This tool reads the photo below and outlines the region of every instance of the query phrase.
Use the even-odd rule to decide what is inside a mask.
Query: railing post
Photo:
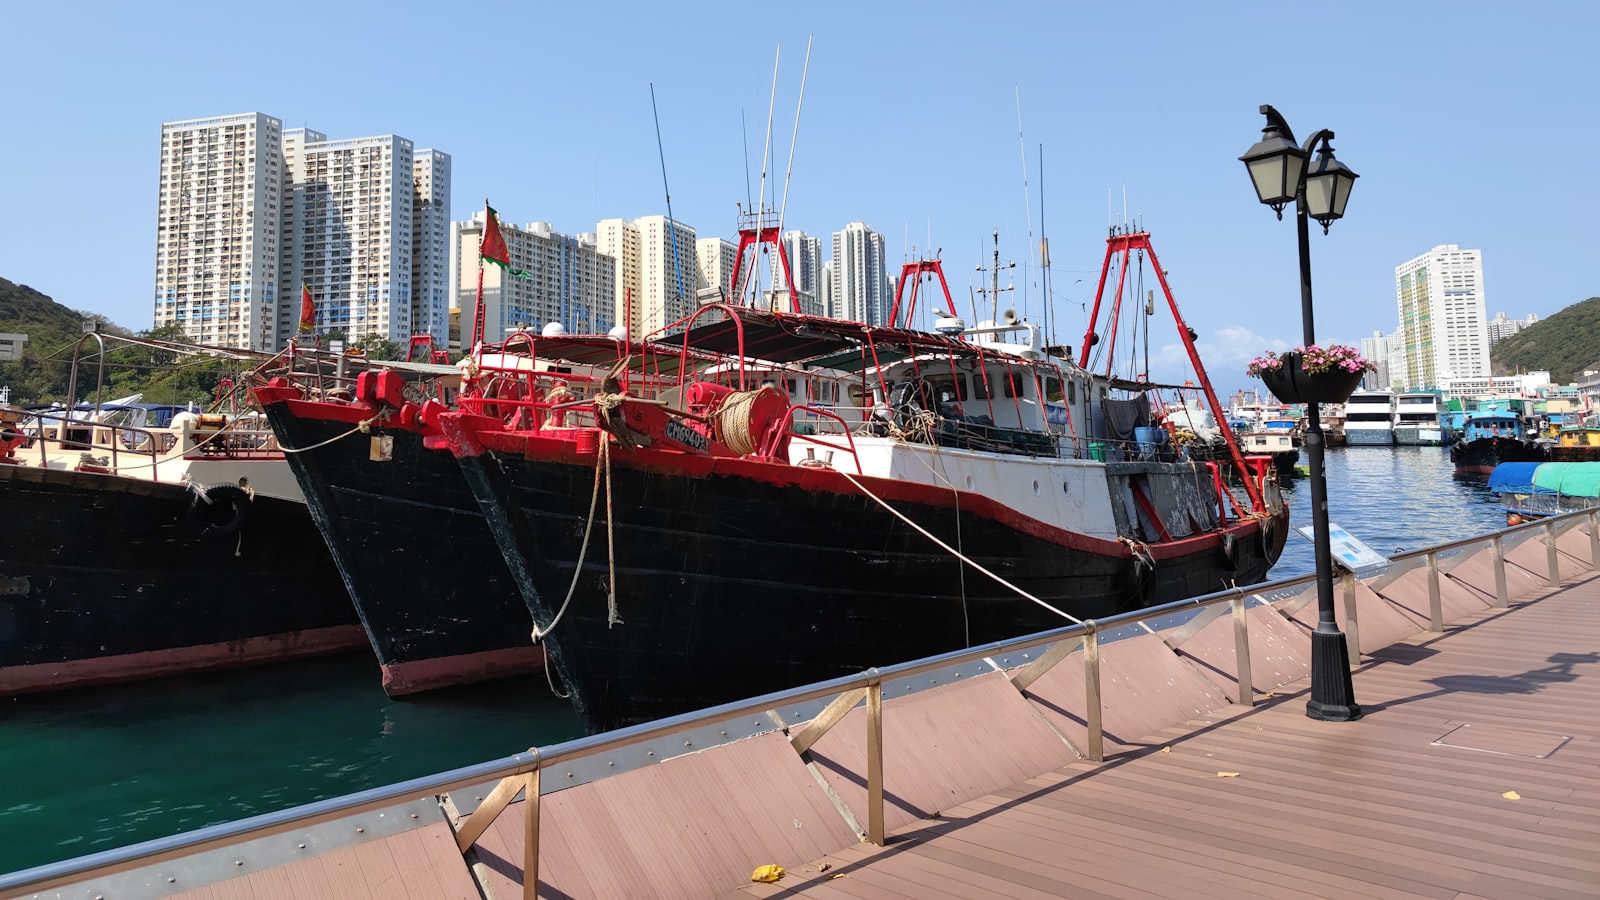
[[[1235,641],[1236,663],[1236,673],[1238,685],[1236,704],[1247,706],[1254,706],[1254,694],[1249,645],[1248,623],[1246,616],[1246,599],[1243,595],[1232,598],[1231,602]]]
[[[524,879],[523,884],[523,900],[536,900],[537,893],[539,861],[540,791],[541,769],[536,767],[526,778]]]
[[[1439,633],[1444,632],[1440,578],[1438,563],[1437,552],[1430,550],[1426,555],[1426,561],[1428,573],[1429,610],[1430,618],[1429,631]]]
[[[882,729],[882,687],[880,682],[875,681],[867,688],[866,707],[867,716],[868,814],[868,841],[877,846],[885,846],[884,802],[883,738]]]
[[[1342,574],[1343,594],[1346,616],[1344,631],[1351,668],[1355,670],[1360,664],[1360,648],[1357,606],[1356,577],[1353,573],[1347,571]]]
[[[1505,565],[1505,557],[1502,535],[1496,533],[1492,540],[1492,550],[1496,592],[1494,606],[1498,608],[1507,608],[1509,603]]]
[[[1091,761],[1104,762],[1104,750],[1099,659],[1098,652],[1098,632],[1092,627],[1085,636],[1084,652],[1087,741],[1088,756]],[[1092,620],[1084,624],[1092,626]]]
[[[1591,569],[1600,570],[1600,511],[1592,509],[1588,512],[1591,559]]]
[[[1544,525],[1544,540],[1546,545],[1549,580],[1552,588],[1558,588],[1562,582],[1559,570],[1559,557],[1556,545],[1556,537],[1554,527],[1555,523],[1553,517],[1546,519]]]

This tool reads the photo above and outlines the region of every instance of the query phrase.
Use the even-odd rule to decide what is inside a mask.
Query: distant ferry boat
[[[1432,392],[1404,392],[1397,397],[1394,418],[1394,443],[1398,445],[1440,445],[1443,441],[1443,434],[1440,425],[1440,411],[1438,395]]]
[[[1394,416],[1396,406],[1395,395],[1389,391],[1358,391],[1349,397],[1345,405],[1344,428],[1347,446],[1371,445],[1391,446],[1395,443]]]

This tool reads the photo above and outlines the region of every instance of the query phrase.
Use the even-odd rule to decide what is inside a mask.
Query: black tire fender
[[[190,529],[198,538],[221,538],[236,535],[249,520],[252,510],[252,497],[250,492],[236,484],[223,482],[193,489],[193,496],[187,516],[187,523]]]

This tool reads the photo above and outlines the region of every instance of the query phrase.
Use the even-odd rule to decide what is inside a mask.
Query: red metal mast
[[[1128,258],[1135,249],[1148,253],[1163,294],[1172,313],[1179,335],[1231,455],[1255,509],[1264,509],[1264,503],[1257,486],[1249,477],[1243,477],[1249,470],[1244,463],[1244,457],[1230,428],[1195,346],[1193,333],[1184,320],[1168,284],[1147,232],[1119,233],[1114,231],[1107,238],[1107,249],[1095,295],[1095,303],[1080,351],[1079,367],[1087,369],[1091,345],[1098,340],[1095,330],[1111,261],[1118,253],[1124,257],[1111,319],[1109,341],[1114,346]]]
[[[766,244],[776,246],[791,303],[791,311],[797,313],[803,312],[793,281],[790,263],[781,238],[779,221],[774,213],[767,212],[749,212],[740,214],[740,241],[730,282],[730,288],[726,301],[732,304],[739,304],[741,295],[741,275],[744,270],[744,256],[746,248]],[[757,261],[758,255],[753,252],[751,259],[752,266]]]
[[[912,327],[912,323],[921,276],[929,273],[936,274],[945,298],[947,314],[952,316],[956,314],[947,281],[943,272],[941,259],[909,261],[903,265],[901,274],[897,285],[895,297],[888,321],[891,327]],[[899,313],[908,280],[911,284],[911,291],[906,300],[906,305],[904,322],[900,322]]]

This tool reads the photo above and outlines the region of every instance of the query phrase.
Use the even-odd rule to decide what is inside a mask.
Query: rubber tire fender
[[[192,532],[202,538],[225,538],[237,534],[250,519],[253,504],[250,493],[237,484],[225,482],[206,486],[195,492],[187,515],[187,523]]]

